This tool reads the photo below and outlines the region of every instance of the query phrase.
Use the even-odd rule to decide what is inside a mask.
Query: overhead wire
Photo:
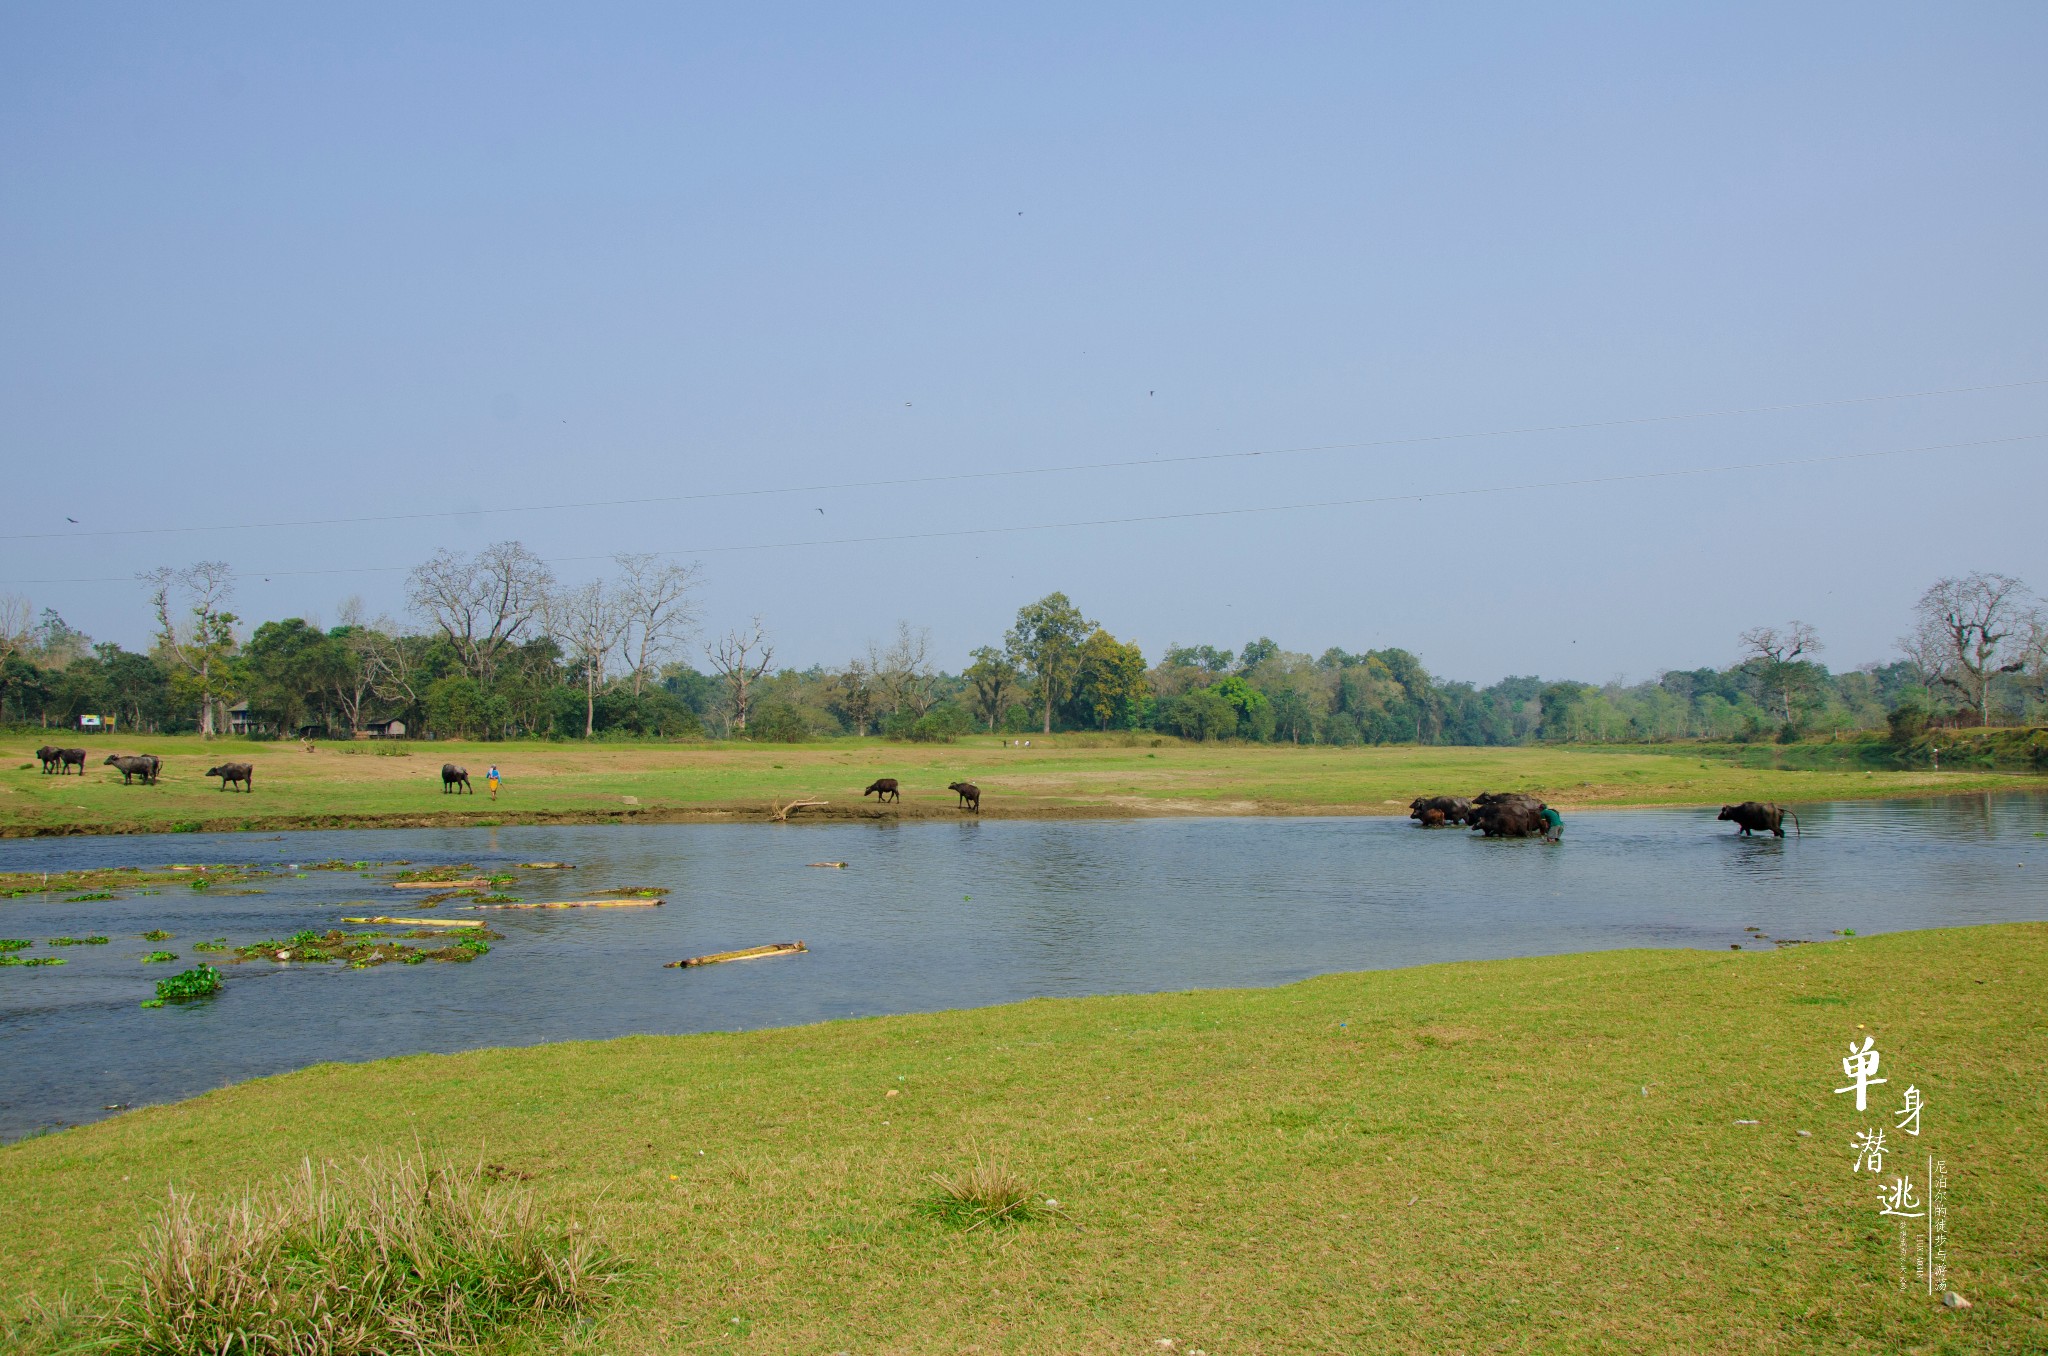
[[[1201,453],[888,478],[491,507],[202,525],[134,526],[124,528],[0,534],[0,542],[245,531],[357,525],[670,504],[808,493],[825,493],[1193,464],[1339,451],[1350,451],[1563,432],[1578,432],[1786,412],[2035,387],[2048,384],[2048,377],[2017,381],[1680,413],[1420,435],[1240,451]]]
[[[1126,526],[1481,496],[1486,495],[1628,483],[1840,463],[2007,445],[2048,439],[2048,432],[1909,447],[1515,483],[1289,503],[972,528],[944,529],[907,533],[711,546],[648,553],[663,556],[695,556],[754,551],[884,544],[1115,526]],[[363,566],[261,571],[266,579],[333,575],[406,572],[413,566]],[[16,586],[132,582],[133,576],[104,576],[87,578],[3,581]],[[612,554],[545,557],[547,564],[568,564],[610,559]]]

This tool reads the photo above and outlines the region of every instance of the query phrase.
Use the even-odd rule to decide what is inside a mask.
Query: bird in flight
[[[67,516],[67,521],[74,524],[78,524],[79,520]]]
[[[826,511],[821,507],[817,507],[816,511],[823,515]]]

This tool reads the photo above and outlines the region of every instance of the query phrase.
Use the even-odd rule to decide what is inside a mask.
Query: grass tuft
[[[922,1213],[954,1227],[971,1230],[985,1226],[1021,1223],[1033,1216],[1033,1188],[1031,1182],[1002,1162],[987,1158],[977,1149],[975,1166],[953,1175],[932,1174],[939,1191],[923,1203]]]
[[[119,1356],[171,1356],[175,1353],[275,1353],[279,1356],[363,1356],[385,1352],[434,1353],[468,1349],[591,1311],[604,1303],[625,1277],[624,1264],[586,1228],[543,1221],[528,1193],[417,1153],[366,1158],[350,1166],[305,1162],[296,1178],[231,1203],[205,1205],[174,1190],[121,1277],[84,1305],[31,1303],[4,1331],[10,1348],[35,1353],[87,1349]]]

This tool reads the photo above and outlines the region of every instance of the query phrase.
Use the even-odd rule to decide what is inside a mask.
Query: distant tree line
[[[976,730],[1025,735],[1055,731],[1160,732],[1191,739],[1326,745],[1593,743],[1775,739],[1879,728],[1910,737],[1938,725],[2018,724],[2048,719],[2048,615],[2021,581],[1983,573],[1939,581],[1921,598],[1898,660],[1835,674],[1817,659],[1822,639],[1805,623],[1756,627],[1740,636],[1740,659],[1723,669],[1673,670],[1634,685],[1510,677],[1483,687],[1431,675],[1417,656],[1401,648],[1295,653],[1262,636],[1237,649],[1174,643],[1153,663],[1058,592],[1020,608],[1011,627],[952,673],[936,663],[928,630],[906,623],[842,665],[776,669],[773,640],[763,621],[701,636],[696,570],[642,555],[619,555],[610,575],[567,589],[519,542],[503,542],[472,554],[442,552],[410,573],[407,620],[367,619],[350,603],[331,627],[294,617],[247,626],[232,609],[234,579],[225,564],[206,562],[142,576],[158,629],[146,654],[95,641],[20,598],[0,597],[0,724],[52,728],[98,713],[130,731],[345,737],[367,733],[469,738],[740,738],[778,742],[875,734],[910,740],[947,740]]]

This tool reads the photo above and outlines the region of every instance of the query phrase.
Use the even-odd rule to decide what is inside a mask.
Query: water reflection
[[[0,842],[0,870],[164,864],[171,860],[256,860],[268,866],[338,857],[503,869],[531,859],[577,862],[574,873],[527,873],[514,888],[528,899],[578,897],[609,886],[662,885],[673,891],[662,909],[508,912],[492,920],[508,937],[477,963],[361,971],[241,965],[216,1001],[146,1013],[142,932],[161,925],[189,964],[191,943],[220,935],[239,943],[330,925],[368,900],[388,909],[388,885],[344,872],[269,879],[262,895],[223,897],[178,890],[103,902],[0,901],[0,936],[110,935],[110,946],[72,949],[63,968],[0,970],[0,1027],[11,1075],[0,1087],[0,1138],[96,1116],[107,1103],[142,1104],[323,1060],[649,1032],[727,1030],[858,1015],[980,1005],[1036,996],[1278,983],[1318,972],[1628,946],[1758,946],[1747,925],[1776,937],[1824,939],[1832,933],[2048,917],[2048,796],[2006,796],[1802,806],[1802,836],[1739,838],[1708,809],[1574,814],[1562,845],[1482,840],[1393,820],[1298,819],[701,826],[520,827],[215,837],[77,839]],[[813,948],[806,956],[684,972],[660,968],[680,956],[799,937]],[[816,860],[849,860],[846,872],[808,868]]]

